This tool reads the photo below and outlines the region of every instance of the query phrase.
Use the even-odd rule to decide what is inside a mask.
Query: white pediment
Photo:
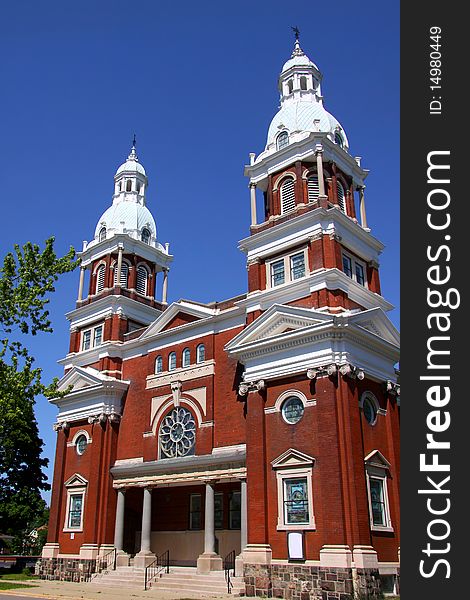
[[[389,469],[391,465],[390,463],[379,450],[375,449],[364,458],[364,462],[368,465],[384,469]]]
[[[250,344],[270,339],[283,334],[287,334],[293,331],[321,325],[325,323],[333,321],[333,315],[304,308],[276,304],[272,306],[232,340],[226,347],[229,351],[239,346]]]
[[[168,324],[176,317],[179,315],[188,315],[196,318],[195,320],[205,319],[214,315],[216,311],[213,309],[208,307],[186,301],[173,302],[153,323],[152,322],[142,335],[141,339],[149,338],[163,331]]]
[[[91,367],[82,367],[74,366],[59,380],[58,389],[60,392],[64,392],[71,386],[73,392],[111,385],[115,383],[120,386],[129,383],[105,375],[99,371]]]
[[[314,466],[315,458],[308,455],[296,449],[290,448],[274,460],[273,460],[271,464],[274,469],[286,468],[309,467]]]
[[[83,487],[89,484],[88,483],[88,482],[84,477],[77,473],[74,474],[74,475],[67,480],[64,484],[65,487]]]
[[[356,313],[350,316],[349,320],[351,324],[369,332],[394,345],[399,346],[400,342],[400,336],[398,331],[390,320],[381,308],[376,308]]]

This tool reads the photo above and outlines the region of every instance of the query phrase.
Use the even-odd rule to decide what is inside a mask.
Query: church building
[[[82,248],[77,302],[68,314],[71,338],[59,390],[69,392],[52,401],[57,407],[57,440],[48,537],[37,571],[45,578],[66,578],[72,564],[78,573],[97,572],[105,557],[107,570],[131,570],[143,577],[146,567],[169,561],[170,574],[162,570],[154,586],[162,586],[171,573],[218,577],[232,556],[241,591],[250,596],[347,600],[357,592],[377,598],[380,591],[397,591],[399,568],[399,384],[395,367],[399,357],[399,335],[386,313],[393,308],[381,293],[378,262],[384,245],[373,236],[366,219],[365,182],[368,173],[357,156],[351,156],[346,130],[324,107],[321,71],[301,49],[297,36],[292,54],[279,75],[280,108],[269,125],[265,149],[258,155],[252,153],[244,172],[249,184],[245,208],[252,221],[238,247],[246,256],[248,288],[236,297],[208,304],[192,300],[167,301],[168,275],[174,258],[168,245],[160,244],[149,195],[147,175],[134,144],[126,161],[116,170],[111,206],[98,218],[92,239]],[[263,212],[257,211],[256,194],[264,196]]]

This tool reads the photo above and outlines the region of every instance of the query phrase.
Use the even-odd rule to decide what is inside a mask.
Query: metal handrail
[[[147,590],[152,580],[156,578],[162,571],[166,571],[166,573],[169,573],[169,549],[159,556],[151,563],[145,568],[145,576],[144,589]]]
[[[116,570],[116,560],[117,552],[116,548],[114,548],[109,551],[101,557],[98,558],[97,563],[97,572],[100,573],[104,570]]]
[[[233,586],[231,579],[235,574],[235,558],[236,554],[234,549],[224,558],[223,565],[224,570],[225,574],[225,578],[227,585],[227,593],[231,594],[231,589]],[[233,572],[231,576],[231,571]]]

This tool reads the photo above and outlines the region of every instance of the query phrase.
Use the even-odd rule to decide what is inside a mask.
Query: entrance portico
[[[111,470],[117,495],[114,547],[117,551],[117,565],[129,564],[129,555],[136,552],[134,561],[135,567],[143,567],[155,560],[156,556],[169,549],[171,563],[176,564],[197,565],[198,572],[205,573],[223,569],[223,557],[234,549],[238,555],[246,544],[246,484],[245,447],[235,447],[209,455],[195,456],[147,462],[118,461]],[[134,532],[129,533],[129,523],[134,517]]]

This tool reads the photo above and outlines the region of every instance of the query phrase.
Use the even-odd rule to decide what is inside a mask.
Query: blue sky
[[[362,166],[371,170],[366,187],[367,218],[374,234],[387,246],[381,258],[382,294],[397,307],[399,295],[399,1],[385,2],[338,0],[334,3],[238,0],[234,2],[181,0],[177,2],[104,0],[89,2],[19,0],[3,4],[0,32],[2,94],[0,98],[2,154],[2,229],[0,255],[29,240],[39,243],[54,234],[58,253],[64,253],[71,244],[79,250],[83,240],[91,240],[98,218],[111,203],[114,171],[127,156],[134,131],[138,141],[138,154],[149,175],[148,205],[156,220],[160,243],[168,242],[175,259],[169,278],[169,301],[183,297],[201,301],[221,300],[247,290],[244,257],[237,249],[237,241],[247,236],[250,216],[248,187],[242,171],[250,153],[264,150],[268,126],[278,107],[277,77],[293,46],[292,25],[300,27],[302,48],[322,70],[325,106],[347,130],[352,154],[362,156]],[[47,379],[62,373],[55,361],[67,353],[69,333],[64,313],[74,307],[78,284],[78,271],[61,279],[51,304],[55,334],[39,336],[30,346]],[[38,399],[37,414],[51,476],[55,442],[52,426],[57,411],[43,399]],[[398,327],[397,309],[389,315]]]

